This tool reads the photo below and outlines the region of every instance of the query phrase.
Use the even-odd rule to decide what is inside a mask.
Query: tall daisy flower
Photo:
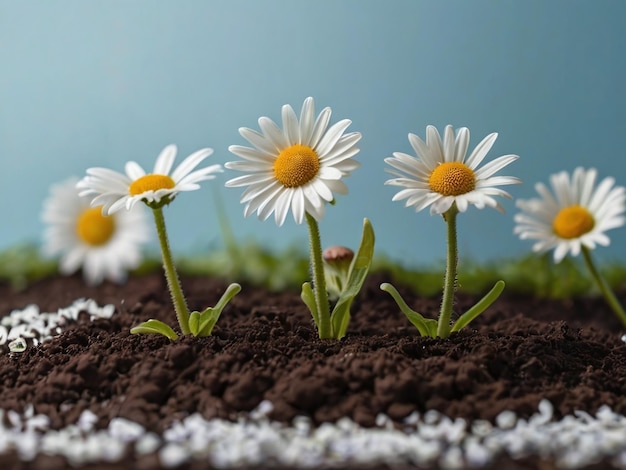
[[[521,183],[517,177],[495,176],[497,172],[519,158],[516,154],[501,156],[482,166],[481,164],[497,138],[497,133],[493,133],[484,138],[466,158],[470,136],[468,128],[460,128],[456,134],[453,127],[449,125],[445,128],[443,141],[434,125],[426,128],[426,141],[413,134],[409,134],[409,142],[417,154],[417,158],[405,153],[395,152],[392,157],[386,158],[385,162],[392,167],[388,172],[397,177],[389,180],[385,184],[404,188],[394,195],[393,201],[406,200],[405,205],[420,211],[430,206],[430,214],[441,214],[447,224],[448,254],[443,296],[439,319],[435,323],[426,320],[415,312],[410,312],[391,284],[384,284],[380,287],[394,296],[411,322],[415,324],[421,322],[420,333],[430,336],[447,337],[451,331],[459,331],[494,301],[502,290],[504,285],[501,280],[483,300],[479,309],[472,309],[462,316],[451,329],[450,320],[456,283],[458,252],[457,248],[456,217],[459,212],[465,212],[471,204],[478,208],[491,207],[503,213],[502,207],[495,197],[512,197],[498,186]]]
[[[103,215],[101,207],[90,207],[90,198],[80,197],[76,188],[77,178],[71,178],[61,183],[53,185],[43,207],[42,219],[46,226],[44,233],[43,253],[50,256],[60,256],[59,267],[62,274],[67,275],[72,274],[82,268],[83,277],[88,284],[95,285],[99,284],[104,280],[120,283],[125,281],[128,271],[137,267],[142,260],[141,245],[148,240],[149,234],[144,212],[139,208],[126,212],[109,216]]]
[[[274,213],[276,222],[279,226],[283,224],[290,209],[296,222],[300,225],[308,214],[318,221],[323,218],[326,203],[334,200],[334,193],[347,194],[347,188],[341,179],[360,166],[353,158],[360,151],[356,146],[362,135],[357,132],[343,134],[352,122],[346,118],[329,127],[331,109],[327,106],[315,118],[314,99],[309,97],[304,101],[299,120],[290,104],[282,107],[282,131],[269,117],[261,117],[258,121],[261,133],[248,128],[240,128],[239,132],[253,147],[235,145],[229,146],[229,151],[245,160],[225,163],[226,168],[247,173],[227,181],[226,187],[247,187],[240,200],[245,204],[244,217],[256,212],[262,221]]]
[[[339,338],[343,336],[347,323],[345,314],[330,313],[325,281],[318,222],[324,216],[326,204],[334,201],[334,194],[347,194],[347,188],[342,180],[360,165],[353,158],[360,150],[355,146],[362,136],[359,132],[344,133],[352,122],[346,118],[329,127],[331,108],[325,107],[316,118],[313,97],[304,100],[299,119],[290,104],[282,107],[282,129],[268,117],[261,117],[258,121],[261,132],[246,128],[240,128],[238,133],[253,146],[231,145],[228,150],[244,160],[225,163],[226,168],[246,173],[227,181],[226,187],[246,187],[240,200],[245,205],[244,217],[256,212],[260,220],[265,220],[273,213],[277,226],[282,226],[290,210],[297,224],[307,221],[311,246],[311,264],[314,277],[315,291],[307,282],[303,287],[303,297],[317,324],[320,338]],[[373,249],[373,231],[367,219],[364,225],[364,235],[361,246]],[[371,259],[364,264],[369,269]]]
[[[623,226],[626,221],[626,188],[616,185],[613,177],[606,177],[596,186],[597,170],[593,168],[587,170],[578,166],[571,175],[564,171],[551,175],[550,182],[552,191],[542,183],[536,183],[535,188],[540,197],[527,200],[519,200],[515,203],[522,212],[515,215],[516,226],[513,231],[522,239],[536,240],[533,250],[539,253],[554,249],[554,262],[559,263],[569,254],[576,257],[582,252],[585,262],[611,307],[626,325],[626,313],[604,279],[596,268],[590,253],[598,245],[607,246],[611,243],[605,231]]]
[[[81,196],[92,196],[91,207],[101,207],[104,215],[116,214],[122,209],[131,210],[139,200],[152,209],[162,254],[165,273],[182,334],[192,333],[196,336],[208,336],[224,306],[240,289],[239,284],[231,284],[216,307],[210,307],[202,312],[189,312],[172,258],[162,208],[172,202],[179,192],[196,190],[200,188],[199,182],[213,179],[216,173],[223,171],[219,165],[212,165],[196,170],[197,166],[213,153],[212,149],[204,148],[188,156],[171,172],[176,155],[176,146],[170,144],[159,154],[152,173],[148,173],[137,163],[133,161],[126,163],[124,174],[105,168],[91,168],[87,170],[87,175],[76,184]],[[161,333],[174,341],[178,337],[172,328],[160,321],[152,319],[132,329],[130,333]]]

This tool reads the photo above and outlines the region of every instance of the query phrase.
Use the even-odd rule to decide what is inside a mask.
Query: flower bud
[[[351,263],[354,257],[354,252],[349,248],[342,246],[330,246],[324,250],[322,255],[326,266],[325,273],[327,288],[331,298],[338,298],[341,294],[348,280]]]

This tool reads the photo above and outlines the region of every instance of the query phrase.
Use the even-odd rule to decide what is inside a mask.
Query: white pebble
[[[185,463],[189,459],[189,454],[186,449],[182,446],[177,444],[171,443],[167,443],[159,452],[159,459],[162,465],[170,468],[179,466]]]
[[[505,410],[498,414],[496,418],[496,424],[499,428],[504,429],[510,429],[514,427],[517,421],[517,417],[515,413],[511,411]]]
[[[161,445],[161,440],[157,434],[151,433],[146,433],[138,439],[135,445],[135,452],[140,455],[150,454],[157,451]]]
[[[108,427],[108,432],[112,437],[125,442],[135,441],[145,434],[145,428],[139,424],[124,418],[115,417],[111,420]]]

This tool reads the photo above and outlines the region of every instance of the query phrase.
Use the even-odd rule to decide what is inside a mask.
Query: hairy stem
[[[437,329],[437,336],[443,338],[447,338],[450,334],[451,329],[450,322],[457,282],[457,273],[458,255],[456,225],[456,217],[459,211],[454,203],[451,208],[443,215],[447,225],[447,261],[444,282],[443,295]]]
[[[318,334],[320,339],[327,339],[332,337],[332,328],[330,318],[330,310],[325,281],[320,234],[317,221],[307,212],[306,218],[309,231],[310,245],[311,268],[313,276],[315,303],[316,303],[319,317]]]
[[[611,289],[605,279],[604,279],[596,268],[591,257],[590,249],[583,245],[582,247],[582,251],[585,262],[592,275],[596,281],[607,302],[616,315],[618,316],[624,325],[626,325],[626,312],[619,302],[613,291]]]
[[[176,270],[173,261],[169,245],[162,208],[154,208],[153,212],[162,254],[164,271],[181,331],[183,335],[190,333],[189,322],[189,312]]]

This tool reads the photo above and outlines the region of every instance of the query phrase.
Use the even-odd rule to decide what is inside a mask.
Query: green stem
[[[320,234],[317,222],[307,211],[306,218],[309,231],[310,245],[311,267],[313,276],[315,303],[316,303],[319,317],[318,332],[320,339],[325,339],[332,338],[329,303],[326,289]]]
[[[606,281],[596,268],[591,257],[590,249],[583,245],[582,248],[583,257],[587,266],[591,272],[607,302],[620,319],[625,326],[626,324],[626,313]]]
[[[173,261],[169,245],[162,208],[153,208],[153,212],[162,254],[164,271],[180,327],[183,335],[190,333],[189,322],[189,311],[186,302]]]
[[[441,338],[447,338],[450,334],[451,329],[450,322],[457,282],[457,272],[458,256],[456,226],[456,217],[459,211],[454,203],[451,208],[443,215],[447,225],[447,261],[442,302],[437,329],[437,336]]]

